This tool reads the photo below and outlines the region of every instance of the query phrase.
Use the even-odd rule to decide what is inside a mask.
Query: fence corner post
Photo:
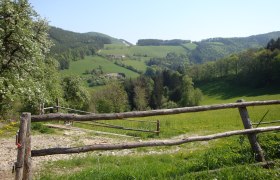
[[[22,113],[21,117],[20,118],[20,124],[19,131],[17,137],[18,137],[16,143],[16,144],[18,148],[17,156],[17,160],[15,164],[15,173],[16,171],[15,178],[17,180],[22,180],[23,178],[23,171],[25,163],[24,159],[25,159],[26,138],[26,134],[28,121],[28,113]]]
[[[256,134],[254,133],[252,134],[248,134],[248,137],[252,150],[256,156],[256,158],[255,156],[256,161],[261,162],[265,162],[264,153],[263,155],[263,150],[262,150],[260,145],[257,140]],[[239,111],[242,121],[243,125],[245,129],[251,129],[253,128],[250,120],[248,111],[247,110],[246,106],[242,106],[238,107]],[[241,103],[246,101],[242,100],[237,100],[237,103]]]
[[[32,167],[31,150],[31,113],[26,113],[27,117],[27,126],[26,135],[25,152],[24,161],[23,178],[24,180],[28,180],[32,179]]]

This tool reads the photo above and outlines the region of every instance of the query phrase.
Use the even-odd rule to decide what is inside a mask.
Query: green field
[[[138,60],[134,60],[126,59],[122,61],[123,64],[134,67],[135,68],[138,70],[143,71],[141,72],[145,72],[147,67],[147,66],[144,61]]]
[[[246,136],[237,136],[206,142],[200,142],[190,143],[178,146],[168,147],[144,148],[140,148],[134,151],[131,155],[121,156],[103,155],[101,156],[96,153],[90,154],[85,158],[75,158],[71,160],[65,160],[47,164],[44,171],[41,171],[39,179],[142,179],[277,179],[280,175],[279,169],[280,165],[280,132],[258,134],[258,139],[265,153],[267,160],[273,160],[275,163],[275,167],[270,169],[265,169],[261,167],[251,165],[254,161],[254,156],[251,152]],[[144,133],[138,133],[109,129],[108,132],[123,133],[129,135],[134,135],[146,139],[165,139],[184,134],[187,136],[193,136],[210,134],[232,130],[243,129],[243,127],[239,113],[237,109],[227,109],[193,113],[189,113],[174,115],[160,116],[141,118],[136,118],[143,120],[160,120],[161,126],[160,136]],[[246,100],[259,100],[280,99],[280,90],[276,87],[271,87],[256,89],[234,88],[232,84],[224,82],[213,82],[200,85],[204,93],[204,99],[202,104],[213,104],[230,102],[234,102],[238,99],[242,98]],[[268,112],[263,121],[267,121],[280,119],[280,105],[272,105],[268,106],[263,106],[249,107],[248,110],[252,122],[259,122],[267,111]],[[56,173],[56,170],[61,168],[72,169],[79,169],[79,171],[67,171]],[[123,123],[120,125],[132,125],[125,122],[117,121],[105,121],[109,123]],[[148,152],[161,152],[152,155]]]
[[[168,54],[167,53],[173,52],[177,54],[185,54],[187,53],[185,49],[183,47],[177,46],[125,46],[112,44],[108,44],[106,45],[105,45],[104,49],[99,52],[101,54],[106,55],[110,54],[115,55],[124,55],[132,57],[133,56],[140,56],[145,57],[143,56],[150,57],[164,57]]]
[[[89,75],[84,75],[83,73],[87,70],[91,70],[100,66],[103,68],[104,73],[125,73],[126,77],[129,77],[134,78],[139,76],[140,75],[136,73],[127,69],[116,65],[112,62],[102,57],[96,56],[89,56],[85,58],[86,59],[75,61],[70,63],[70,68],[66,70],[61,71],[62,75],[77,75],[82,77],[86,77]]]
[[[185,43],[187,44],[183,44],[183,48],[184,47],[191,51],[195,49],[196,49],[197,45],[193,43]]]

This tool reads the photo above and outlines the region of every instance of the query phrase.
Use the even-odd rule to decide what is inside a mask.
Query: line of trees
[[[280,70],[279,72],[280,64],[280,40],[279,38],[276,40],[272,40],[268,43],[266,47],[258,50],[253,50],[251,49],[244,52],[238,54],[234,54],[226,58],[221,59],[214,62],[209,62],[202,64],[198,64],[190,66],[187,71],[189,76],[193,78],[194,81],[207,81],[212,80],[218,78],[229,78],[233,79],[237,83],[243,85],[255,87],[259,87],[263,86],[276,84],[280,82]]]
[[[117,112],[133,110],[144,110],[166,108],[172,108],[198,105],[202,98],[202,92],[198,89],[194,87],[192,80],[189,76],[181,74],[178,72],[166,69],[162,71],[157,71],[153,76],[142,75],[135,79],[127,79],[122,82],[116,82],[108,85],[101,91],[96,92],[93,96],[93,103],[94,105],[93,110],[104,113],[113,112]]]

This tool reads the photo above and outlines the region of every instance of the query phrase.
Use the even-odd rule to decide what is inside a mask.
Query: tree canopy
[[[55,74],[49,74],[56,70],[58,64],[52,59],[48,59],[48,53],[52,44],[48,37],[48,26],[47,21],[41,18],[31,7],[27,0],[20,0],[16,1],[8,0],[1,0],[0,3],[0,60],[0,112],[2,113],[9,109],[13,101],[17,100],[26,104],[32,100],[37,103],[43,100],[49,101],[51,100],[50,96],[61,94],[59,88],[55,90],[48,86],[51,80],[56,79]],[[48,79],[43,77],[48,76]],[[55,80],[51,83],[57,82]]]

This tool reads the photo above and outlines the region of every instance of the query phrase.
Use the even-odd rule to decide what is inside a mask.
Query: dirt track
[[[142,141],[137,138],[114,136],[112,136],[117,134],[108,133],[111,135],[97,134],[91,133],[87,130],[83,130],[79,128],[66,127],[67,130],[63,130],[60,134],[52,135],[54,134],[42,134],[32,135],[32,149],[42,149],[54,147],[71,147],[76,146],[97,144],[110,143],[122,143],[136,141]],[[2,180],[10,179],[14,179],[14,174],[12,174],[12,169],[13,165],[16,160],[17,150],[15,143],[15,138],[0,138],[0,179]],[[64,154],[58,155],[35,157],[32,158],[32,169],[35,174],[40,168],[43,163],[47,161],[54,161],[62,159],[70,159],[77,156],[82,157],[87,155],[90,153],[81,153],[83,154],[62,155]],[[96,153],[104,155],[126,155],[138,153],[139,155],[144,154],[159,154],[175,152],[181,150],[178,146],[168,150],[159,150],[146,152],[144,153],[138,152],[134,149],[117,150],[113,151],[91,152],[96,154]],[[185,135],[180,135],[171,139],[179,139],[184,138]]]
[[[65,130],[62,135],[41,134],[32,136],[32,149],[41,149],[53,147],[66,147],[82,145],[98,144],[107,143],[115,143],[121,141],[127,141],[126,139],[114,138],[110,138],[102,136],[97,135],[95,136],[91,136],[87,133],[81,131],[75,130]],[[12,174],[12,169],[13,165],[16,160],[17,153],[17,149],[15,143],[15,138],[1,138],[0,141],[0,179],[13,179],[15,174]],[[36,157],[32,158],[32,169],[39,169],[40,165],[45,161],[55,161],[61,159],[67,159],[71,158],[75,156],[84,156],[84,154],[72,155],[60,155],[50,156]]]

